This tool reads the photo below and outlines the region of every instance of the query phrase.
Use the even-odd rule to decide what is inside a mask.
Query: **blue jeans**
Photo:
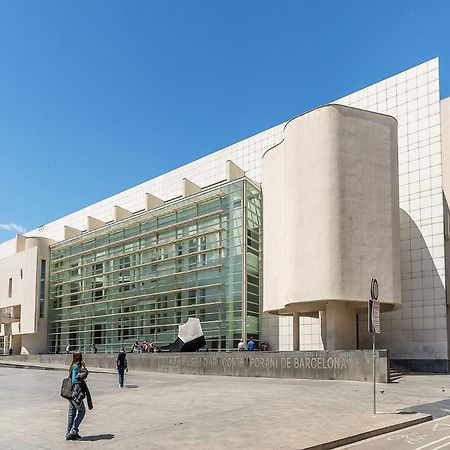
[[[68,421],[67,434],[73,434],[73,435],[78,433],[79,426],[81,423],[85,415],[85,406],[83,401],[78,409],[76,405],[72,400],[69,400],[68,413]]]
[[[124,376],[125,368],[123,367],[118,367],[119,382],[120,387],[123,387],[124,383]]]

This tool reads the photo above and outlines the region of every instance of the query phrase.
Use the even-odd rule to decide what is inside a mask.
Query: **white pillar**
[[[335,301],[328,301],[326,307],[326,340],[327,350],[345,350],[356,349],[356,313],[354,309],[348,307],[348,306],[345,302]]]
[[[117,221],[123,220],[128,218],[132,216],[133,214],[132,212],[126,209],[116,205],[115,207],[114,205],[114,220]]]
[[[165,202],[161,199],[151,194],[147,193],[145,195],[145,209],[147,210],[151,210],[159,207],[164,205]]]
[[[293,316],[293,351],[299,351],[299,324],[299,313],[294,311]]]
[[[320,311],[319,312],[319,317],[321,329],[321,337],[322,345],[324,350],[327,350],[327,330],[326,325],[327,327],[326,314],[326,310],[322,310]]]
[[[87,218],[87,229],[88,231],[92,231],[96,229],[100,228],[106,225],[106,222],[96,218],[89,216]]]
[[[227,181],[232,181],[241,178],[245,176],[245,172],[238,166],[230,160],[228,160],[227,163]]]
[[[79,236],[82,234],[82,230],[76,229],[76,228],[65,225],[64,228],[64,239],[69,239],[73,237]]]
[[[182,183],[182,193],[183,197],[187,197],[198,193],[201,191],[201,187],[189,180],[185,178],[183,178]]]

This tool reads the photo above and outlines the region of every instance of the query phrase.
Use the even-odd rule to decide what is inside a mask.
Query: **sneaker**
[[[66,440],[80,440],[81,438],[81,437],[78,433],[74,434],[69,433],[69,434],[66,435]]]

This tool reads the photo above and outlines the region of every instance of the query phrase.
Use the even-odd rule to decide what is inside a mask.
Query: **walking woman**
[[[66,440],[78,440],[82,437],[78,434],[79,427],[85,415],[85,410],[84,399],[86,396],[89,409],[93,409],[92,399],[89,390],[85,381],[88,375],[88,371],[83,360],[81,352],[78,351],[73,354],[73,359],[69,369],[69,371],[72,383],[72,398],[69,402],[68,409],[68,422]]]

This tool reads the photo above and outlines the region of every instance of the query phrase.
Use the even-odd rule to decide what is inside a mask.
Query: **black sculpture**
[[[173,343],[169,344],[169,352],[193,352],[198,350],[207,344],[203,333],[200,321],[198,318],[188,318],[188,321],[184,324],[179,326],[179,331],[177,339]]]

